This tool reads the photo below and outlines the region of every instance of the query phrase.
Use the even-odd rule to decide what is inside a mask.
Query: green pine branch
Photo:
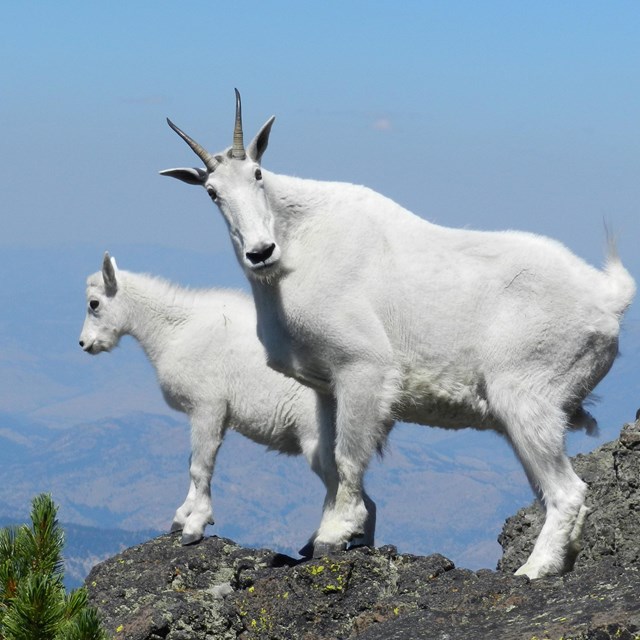
[[[88,605],[86,590],[81,588],[67,594],[63,582],[63,560],[64,534],[57,521],[57,509],[50,495],[42,494],[33,499],[31,514],[31,526],[6,527],[0,530],[0,640],[107,640],[106,633],[102,630],[96,611]]]

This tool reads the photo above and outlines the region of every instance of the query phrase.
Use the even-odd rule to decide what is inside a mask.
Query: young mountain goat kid
[[[87,312],[79,343],[86,353],[95,354],[113,349],[123,335],[130,335],[138,340],[154,367],[165,399],[171,407],[190,417],[192,449],[189,492],[185,501],[176,511],[171,530],[182,530],[182,544],[189,544],[201,540],[207,523],[213,524],[210,484],[217,452],[227,429],[231,428],[258,443],[285,454],[302,454],[327,486],[328,495],[335,496],[335,467],[329,475],[325,470],[333,468],[331,447],[326,453],[320,450],[317,393],[268,368],[263,348],[256,335],[256,315],[253,300],[243,293],[226,290],[191,290],[178,287],[163,280],[118,269],[107,253],[101,271],[89,277],[87,283]],[[374,545],[375,505],[366,495],[368,514],[366,530],[359,544]]]
[[[444,228],[427,222],[377,193],[361,186],[299,179],[267,172],[260,168],[274,118],[269,119],[246,150],[243,143],[240,101],[237,93],[233,146],[214,156],[169,122],[205,164],[205,168],[168,169],[162,173],[205,188],[224,216],[239,261],[251,284],[258,315],[258,331],[271,366],[323,392],[328,416],[335,405],[335,420],[321,424],[321,441],[335,450],[337,492],[326,501],[315,543],[317,553],[340,547],[363,533],[367,516],[362,480],[373,452],[383,443],[395,419],[448,428],[474,427],[495,430],[509,439],[546,511],[546,521],[530,556],[518,571],[533,578],[567,570],[572,564],[584,520],[586,486],[573,471],[564,450],[565,429],[588,421],[581,404],[610,368],[616,356],[621,317],[634,296],[635,284],[612,249],[603,272],[591,267],[554,240],[520,232],[484,232]]]

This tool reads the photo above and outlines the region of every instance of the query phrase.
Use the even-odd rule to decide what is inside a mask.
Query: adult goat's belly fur
[[[480,428],[496,428],[496,424],[489,419],[488,406],[482,381],[477,375],[461,372],[452,373],[448,371],[436,372],[426,369],[412,369],[403,376],[399,396],[393,407],[394,417],[399,420],[426,425],[453,428],[473,427]]]

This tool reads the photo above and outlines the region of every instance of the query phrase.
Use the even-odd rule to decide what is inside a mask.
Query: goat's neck
[[[276,174],[268,173],[265,179],[265,186],[268,202],[275,216],[281,241],[286,240],[291,233],[295,233],[295,229],[308,214],[319,209],[321,204],[326,199],[326,194],[321,182]]]
[[[124,328],[124,333],[132,336],[137,340],[151,361],[155,365],[178,328],[187,321],[189,314],[189,308],[180,300],[180,292],[179,288],[157,279],[142,275],[129,273],[122,283],[123,302],[127,304],[126,322]]]

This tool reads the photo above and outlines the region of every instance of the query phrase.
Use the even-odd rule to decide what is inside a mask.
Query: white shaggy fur
[[[486,232],[452,229],[433,225],[366,187],[299,179],[259,170],[274,118],[270,118],[244,153],[235,136],[233,149],[212,157],[175,128],[207,165],[207,169],[171,169],[161,173],[205,187],[226,219],[236,254],[252,286],[258,317],[258,332],[272,366],[326,394],[323,401],[330,409],[335,405],[335,422],[322,423],[321,439],[334,444],[338,487],[333,499],[327,500],[315,542],[317,552],[343,545],[363,531],[367,514],[362,492],[364,474],[374,450],[382,445],[395,419],[448,428],[474,427],[495,430],[509,439],[546,511],[546,522],[527,562],[517,571],[533,578],[569,569],[575,556],[586,511],[584,504],[586,486],[573,471],[564,450],[565,428],[588,422],[581,403],[609,370],[617,354],[621,316],[633,298],[636,285],[612,249],[603,272],[591,267],[554,240],[519,232]]]
[[[207,523],[213,524],[210,484],[217,452],[227,429],[231,428],[258,443],[285,454],[303,454],[314,471],[330,486],[335,477],[335,470],[327,477],[324,470],[333,467],[331,448],[321,464],[316,393],[267,367],[263,348],[256,335],[256,316],[253,301],[243,293],[226,290],[193,290],[181,288],[160,279],[116,269],[114,261],[105,253],[102,271],[89,276],[87,283],[87,312],[79,344],[87,353],[96,354],[113,349],[123,335],[130,335],[138,340],[154,367],[165,399],[171,407],[188,415],[191,423],[192,454],[190,464],[191,483],[186,501],[177,509],[171,531],[182,530],[183,545],[196,542],[202,538]],[[375,525],[375,504],[366,496],[369,513],[366,533],[359,543],[372,545]]]

